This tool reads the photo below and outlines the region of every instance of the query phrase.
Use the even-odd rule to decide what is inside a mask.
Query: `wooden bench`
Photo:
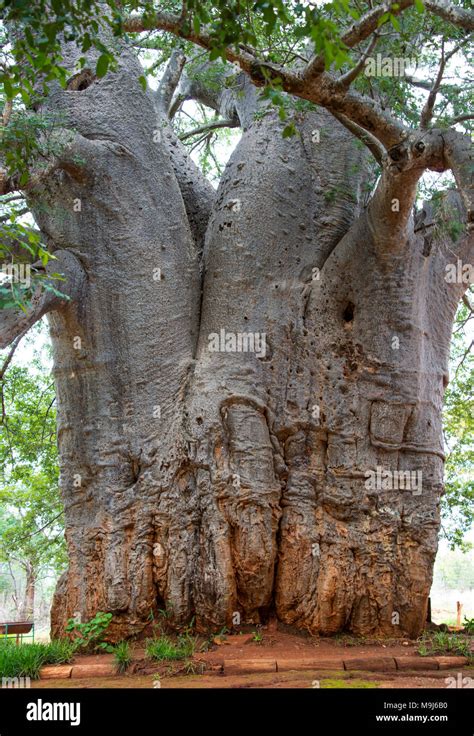
[[[25,638],[31,638],[34,642],[34,622],[28,621],[17,621],[15,622],[0,622],[0,636],[7,638],[15,635],[17,646]]]

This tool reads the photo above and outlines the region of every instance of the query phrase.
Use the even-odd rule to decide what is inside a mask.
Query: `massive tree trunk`
[[[45,237],[65,268],[74,299],[56,304],[50,319],[58,402],[58,436],[70,566],[58,584],[52,615],[52,635],[61,635],[68,618],[79,612],[85,621],[101,609],[114,613],[112,635],[117,638],[142,631],[151,615],[165,607],[177,627],[194,618],[199,629],[258,622],[273,613],[281,621],[315,633],[418,634],[423,626],[436,548],[443,474],[441,411],[452,321],[461,291],[444,281],[444,265],[454,259],[440,237],[429,243],[411,222],[409,237],[388,247],[363,199],[369,161],[357,141],[325,111],[300,114],[296,137],[285,140],[275,113],[253,120],[254,93],[240,100],[244,133],[228,164],[215,197],[175,139],[151,93],[140,90],[138,62],[124,50],[117,70],[100,81],[87,77],[51,94],[44,109],[62,113],[76,133],[64,148],[61,165],[29,193],[29,202]],[[415,473],[411,488],[383,488],[368,481],[377,470]],[[256,339],[253,351],[236,351],[231,338],[243,333]]]

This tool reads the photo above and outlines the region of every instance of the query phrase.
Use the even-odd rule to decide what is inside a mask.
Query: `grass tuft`
[[[459,634],[454,634],[447,632],[439,631],[434,633],[429,632],[425,632],[419,640],[418,652],[421,656],[442,655],[452,655],[465,656],[472,659],[471,646],[469,638]]]
[[[117,671],[119,674],[123,674],[127,670],[130,665],[132,658],[129,642],[125,641],[120,641],[114,648],[114,659]]]
[[[194,652],[196,644],[192,637],[187,635],[178,637],[177,641],[173,642],[168,636],[162,636],[158,638],[146,640],[146,652],[147,656],[158,661],[169,660],[178,660],[185,659],[192,656]]]
[[[33,643],[16,645],[13,641],[0,641],[0,677],[29,677],[33,679],[38,679],[41,667],[48,664],[63,664],[69,662],[73,658],[75,651],[74,645],[69,640],[56,640],[49,643]]]

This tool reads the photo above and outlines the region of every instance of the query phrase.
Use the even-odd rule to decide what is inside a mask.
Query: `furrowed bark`
[[[256,118],[257,92],[243,79],[244,96],[217,95],[216,108],[231,105],[243,127],[243,135],[227,166],[214,199],[167,124],[168,105],[139,87],[140,66],[125,47],[115,70],[100,80],[86,70],[65,89],[54,88],[43,109],[60,112],[87,149],[82,157],[51,167],[29,192],[29,201],[43,235],[82,268],[80,297],[50,314],[58,405],[58,439],[70,565],[57,587],[52,616],[53,635],[61,635],[67,619],[79,611],[84,621],[100,610],[113,612],[112,639],[140,633],[161,608],[178,629],[194,619],[199,630],[263,621],[274,612],[282,622],[325,635],[345,630],[364,635],[419,634],[424,621],[439,527],[439,500],[443,489],[442,398],[446,384],[450,334],[459,294],[444,279],[452,249],[441,228],[431,242],[427,230],[410,219],[416,182],[425,169],[445,170],[450,163],[464,183],[463,156],[443,131],[410,132],[366,99],[341,89],[324,72],[309,92],[301,87],[301,75],[286,74],[284,83],[367,131],[387,149],[383,176],[367,210],[361,204],[370,166],[366,151],[325,109],[296,116],[297,135],[286,140],[275,110]],[[243,55],[251,78],[262,84],[261,69]],[[171,70],[163,91],[168,102],[176,77]],[[71,45],[64,52],[71,69],[79,54]],[[389,485],[368,482],[382,472]]]

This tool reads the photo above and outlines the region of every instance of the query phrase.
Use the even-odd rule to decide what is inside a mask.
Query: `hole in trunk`
[[[95,78],[90,69],[85,69],[80,72],[68,80],[67,87],[68,90],[77,91],[82,91],[86,89],[93,83]]]
[[[343,314],[343,318],[344,322],[349,323],[353,321],[354,315],[354,304],[350,302],[349,302],[345,308]]]

